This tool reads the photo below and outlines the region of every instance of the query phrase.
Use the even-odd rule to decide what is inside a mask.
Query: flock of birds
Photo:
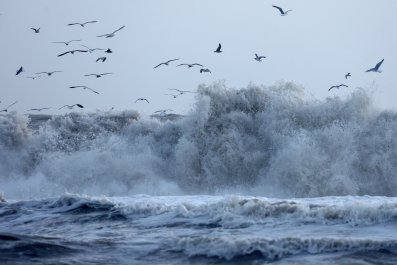
[[[66,51],[56,56],[61,57],[69,54],[73,55],[76,53],[92,53],[96,51],[104,51],[104,53],[110,54],[113,52],[110,48],[106,49],[98,48],[90,48],[85,45],[79,45],[85,49],[74,49]],[[180,67],[185,66],[189,68],[200,67],[199,73],[211,73],[211,69],[205,68],[201,63],[181,63],[176,65],[176,67]],[[63,71],[56,70],[54,71],[48,71],[38,72],[32,76],[28,76],[25,78],[34,79],[38,78],[44,75],[51,76],[56,73],[60,73]],[[164,94],[176,98],[187,93],[196,93],[188,90],[168,89],[176,92],[172,94]],[[115,37],[115,34],[126,27],[122,26],[110,33],[95,36],[101,38],[111,38]],[[97,23],[98,21],[95,20],[83,22],[84,23],[76,22],[67,24],[67,26],[81,26],[83,29],[87,24]],[[181,59],[177,58],[175,59],[171,59],[160,63],[152,68],[155,69],[164,66],[168,66],[172,63]],[[366,72],[374,72],[381,73],[380,68],[384,61],[384,58],[373,67],[367,70]],[[52,43],[68,46],[72,43],[81,42],[81,39],[73,39],[68,41],[57,41]],[[71,89],[79,89],[88,90],[95,94],[99,94],[99,92],[83,85],[77,85],[75,86],[70,86]],[[82,104],[77,103],[70,105],[64,105],[58,109],[60,110],[64,108],[72,109],[76,107],[79,108],[85,108]],[[293,10],[285,10],[278,6],[272,5],[272,7],[278,10],[281,16],[285,16]],[[98,78],[104,76],[114,74],[112,73],[92,73],[84,75],[86,77],[92,76]],[[260,62],[267,57],[256,53],[253,59]],[[10,108],[19,102],[17,100],[3,109],[0,109],[0,112],[7,112],[9,108]],[[327,90],[330,91],[335,88],[348,87],[348,85],[342,83],[342,84],[332,86]],[[51,107],[44,107],[42,108],[33,108],[27,111],[39,111],[51,109]],[[171,109],[157,110],[153,113],[161,114],[165,114],[169,111],[173,111]],[[107,59],[106,55],[96,58],[96,62],[105,62]],[[214,52],[219,54],[222,53],[222,46],[220,42]],[[17,76],[25,71],[22,65],[16,72]],[[148,99],[144,98],[138,98],[135,102],[143,101],[142,102],[150,103]],[[41,28],[35,28],[31,28],[36,35],[40,33]],[[352,76],[350,72],[345,74],[345,80]]]

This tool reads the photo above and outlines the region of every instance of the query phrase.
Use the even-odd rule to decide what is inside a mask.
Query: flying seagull
[[[183,63],[185,64],[180,64],[175,67],[184,66],[188,66],[188,68],[190,68],[196,66],[196,65],[199,66],[203,67],[203,65],[197,63],[189,64]]]
[[[98,94],[100,93],[86,86],[71,86],[68,88],[81,88],[85,90],[87,89],[88,90],[92,91],[94,93]]]
[[[261,60],[267,58],[264,56],[257,56],[259,55],[255,53],[255,58],[254,59],[259,62],[261,62]]]
[[[378,63],[377,63],[375,67],[368,70],[365,72],[376,72],[380,73],[383,71],[379,70],[379,69],[382,64],[384,61],[384,59],[383,59]]]
[[[107,58],[105,57],[99,57],[96,61],[96,62],[100,61],[105,62]]]
[[[174,111],[171,109],[162,109],[164,110],[159,110],[154,112],[154,113],[158,113],[162,115],[168,114],[165,112],[170,111]]]
[[[87,24],[91,23],[95,23],[99,21],[87,21],[89,22],[79,23],[72,23],[68,24],[68,26],[77,25],[81,25],[79,26],[83,27]]]
[[[88,46],[82,45],[80,46],[82,46],[86,48],[87,48],[88,52],[91,53],[97,50],[105,50],[101,48],[89,48]]]
[[[179,60],[179,58],[177,59],[172,59],[165,62],[163,62],[159,64],[152,68],[154,69],[162,65],[167,65],[168,66],[170,62]]]
[[[351,77],[351,76],[350,72],[345,75],[345,79],[349,78],[347,77]]]
[[[59,57],[63,56],[67,54],[69,54],[67,53],[74,54],[76,52],[89,52],[86,50],[73,50],[69,51],[62,53],[56,56]]]
[[[273,5],[273,7],[279,10],[281,14],[281,16],[284,16],[288,14],[288,12],[292,11],[293,10],[282,11],[284,10],[280,7],[276,6]]]
[[[38,75],[41,74],[48,74],[46,75],[50,76],[55,73],[61,72],[63,71],[53,71],[49,72],[44,72],[34,73]]]
[[[83,76],[96,76],[94,77],[99,78],[105,75],[114,74],[112,73],[103,73],[99,74],[88,74]]]
[[[18,101],[15,101],[15,102],[6,107],[5,109],[1,110],[0,111],[1,112],[8,112],[8,109],[12,106],[16,104],[17,104]]]
[[[176,98],[182,94],[175,94],[177,95],[171,94],[165,94],[163,95],[168,95],[174,97],[172,98]]]
[[[40,32],[40,28],[35,29],[37,28],[29,28],[32,29],[35,33],[39,33]]]
[[[211,73],[210,69],[202,69],[204,68],[200,69],[200,73],[207,72]]]
[[[339,84],[341,85],[335,85],[330,87],[328,91],[329,91],[334,88],[338,88],[339,89],[341,87],[348,87],[348,86],[344,84]]]
[[[65,105],[58,109],[59,110],[65,107],[66,107],[70,109],[72,109],[76,106],[80,108],[84,108],[84,106],[80,104],[74,104],[72,105]]]
[[[30,76],[25,78],[28,78],[33,80],[42,76],[39,75],[37,76]]]
[[[221,53],[222,52],[221,49],[221,43],[219,43],[217,49],[213,52],[217,53]]]
[[[146,101],[148,103],[150,102],[145,98],[139,98],[134,102],[141,101]]]
[[[67,46],[72,42],[78,42],[83,40],[71,40],[69,41],[65,41],[67,42],[63,41],[53,42],[54,43],[61,43],[66,45]]]
[[[100,35],[96,37],[101,37],[110,38],[115,36],[115,33],[123,29],[125,26],[123,26],[118,29],[112,32],[112,33]]]
[[[179,96],[180,95],[187,93],[193,93],[195,92],[182,90],[176,89],[170,89],[168,90],[173,90],[179,92]]]
[[[18,75],[22,72],[24,71],[22,66],[16,71],[16,75]]]
[[[42,108],[33,108],[26,111],[39,111],[39,112],[43,110],[51,109],[51,107],[46,107]]]

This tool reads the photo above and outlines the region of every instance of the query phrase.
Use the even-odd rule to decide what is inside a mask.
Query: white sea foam
[[[88,114],[73,113],[39,122],[32,116],[30,121],[25,117],[15,113],[0,116],[0,190],[5,193],[6,198],[24,198],[56,196],[65,192],[94,195],[126,196],[143,193],[154,195],[222,194],[228,193],[277,197],[311,197],[337,195],[372,195],[397,196],[397,113],[375,110],[372,106],[369,93],[357,88],[346,100],[334,97],[321,101],[305,98],[303,89],[291,83],[283,83],[270,87],[249,86],[243,89],[227,89],[222,82],[209,87],[203,86],[198,87],[197,101],[192,111],[184,117],[160,120],[148,117],[140,117],[138,113],[132,111],[120,113],[101,112]]]

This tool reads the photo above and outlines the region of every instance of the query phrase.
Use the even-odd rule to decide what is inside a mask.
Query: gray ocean
[[[373,106],[370,92],[357,88],[346,98],[332,97],[319,101],[307,96],[303,88],[292,83],[280,83],[270,87],[250,85],[241,89],[227,88],[222,82],[209,86],[200,86],[192,110],[185,115],[169,114],[145,116],[136,111],[98,111],[94,113],[74,112],[63,115],[8,113],[0,116],[0,264],[253,264],[358,264],[397,264],[397,113],[378,109]]]

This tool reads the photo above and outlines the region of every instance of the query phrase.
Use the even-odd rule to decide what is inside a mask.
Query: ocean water
[[[0,116],[0,264],[397,264],[397,113],[375,109],[370,94],[362,89],[355,89],[348,98],[331,97],[324,100],[316,100],[305,95],[304,89],[292,83],[282,83],[269,87],[251,85],[242,89],[227,88],[222,82],[209,86],[200,86],[193,109],[186,115],[163,115],[144,117],[135,111],[82,113],[71,113],[64,115],[25,115],[13,112]]]

